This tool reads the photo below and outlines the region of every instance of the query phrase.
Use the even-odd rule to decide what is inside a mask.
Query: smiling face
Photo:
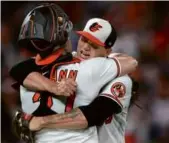
[[[77,51],[77,56],[82,60],[84,60],[96,57],[106,57],[111,51],[111,49],[107,49],[101,46],[99,46],[93,43],[89,40],[86,38],[82,36],[81,36],[78,42]]]

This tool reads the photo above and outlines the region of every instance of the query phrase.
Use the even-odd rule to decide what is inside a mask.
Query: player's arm
[[[82,129],[93,126],[97,125],[101,125],[105,120],[107,118],[111,115],[115,113],[118,113],[119,109],[118,105],[116,104],[108,98],[107,97],[103,97],[99,96],[101,97],[97,97],[91,104],[87,106],[83,106],[78,108],[73,109],[70,111],[62,114],[58,114],[41,117],[33,117],[31,121],[30,122],[29,127],[32,131],[39,130],[43,128],[71,129]]]
[[[48,90],[48,88],[47,84],[49,84],[49,85],[53,83],[49,82],[45,79],[47,78],[43,76],[41,76],[41,67],[35,64],[35,59],[33,58],[31,58],[29,59],[19,63],[12,67],[12,69],[10,71],[10,75],[16,82],[15,84],[23,85],[24,86],[28,89],[33,91],[37,91],[42,90],[40,91]],[[46,84],[44,83],[43,82],[44,81],[48,83]]]
[[[82,106],[71,111],[66,113],[48,116],[40,117],[34,117],[30,123],[30,129],[33,130],[37,130],[43,128],[54,128],[75,129],[80,129],[88,127],[102,124],[108,117],[114,114],[121,112],[122,108],[126,106],[127,107],[128,106],[131,95],[131,91],[132,85],[131,80],[127,77],[121,77],[116,79],[110,83],[106,86],[101,94],[90,104],[86,106]],[[119,94],[118,92],[112,93],[113,88],[116,89],[116,86],[113,85],[123,85],[121,86]],[[117,96],[119,95],[120,97]]]
[[[76,90],[76,84],[74,80],[72,79],[63,79],[61,82],[57,83],[47,78],[40,73],[41,72],[41,68],[35,64],[35,61],[32,57],[31,59],[24,61],[16,65],[10,70],[10,75],[18,82],[16,83],[22,85],[25,87],[30,90],[35,91],[47,91],[56,95],[60,95],[69,96]]]
[[[82,129],[88,127],[88,123],[85,117],[79,108],[76,108],[68,112],[60,114],[56,114],[42,117],[33,117],[30,122],[29,125],[30,130],[34,131],[39,130],[43,128],[47,128],[62,129]]]
[[[11,68],[10,72],[9,72],[11,77],[20,84],[23,85],[23,82],[26,77],[32,72],[40,72],[40,67],[35,64],[35,59],[31,58],[29,59],[24,61],[17,64]]]
[[[117,77],[132,72],[136,69],[137,65],[137,61],[133,58],[129,56],[118,56],[120,57],[107,58],[101,57],[93,58],[89,60],[87,60],[81,63],[79,73],[78,71],[78,75],[79,77],[83,77],[87,74],[82,71],[84,71],[88,72],[88,79],[83,78],[83,85],[78,85],[79,87],[85,85],[89,84],[90,82],[93,89],[97,89],[99,90],[106,84]],[[127,60],[127,64],[126,62]]]
[[[103,79],[107,79],[108,78],[112,80],[113,78],[109,78],[111,77],[115,77],[122,76],[126,74],[128,74],[134,71],[138,65],[138,64],[137,60],[130,56],[123,54],[118,54],[114,55],[114,53],[112,57],[112,55],[110,55],[106,58],[100,57],[101,58],[96,58],[90,59],[95,63],[92,67],[92,69],[91,69],[93,74],[92,76],[97,79],[99,80]],[[97,78],[100,77],[101,79]]]
[[[37,90],[40,91],[47,91],[54,94],[58,96],[69,96],[73,94],[76,90],[77,85],[75,81],[72,79],[71,78],[63,79],[59,82],[55,82],[49,79],[37,72],[31,72],[26,78],[23,82],[23,85],[28,89],[29,89],[37,91]]]
[[[41,70],[40,66],[37,66],[35,63],[35,59],[31,58],[27,60],[19,63],[12,67],[11,71],[10,69],[10,74],[12,78],[16,81],[18,82],[14,84],[17,84],[22,85],[28,89],[34,91],[46,91],[50,90],[51,85],[52,85],[55,83],[49,80],[45,77],[40,74]]]
[[[121,53],[112,53],[107,57],[110,58],[111,58],[115,60],[117,65],[119,68],[119,76],[121,76],[132,72],[136,69],[138,65],[138,61],[134,58],[125,54]]]

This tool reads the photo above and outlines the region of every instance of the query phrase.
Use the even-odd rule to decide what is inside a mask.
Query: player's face
[[[77,56],[83,60],[84,60],[96,57],[103,57],[107,56],[110,52],[109,53],[110,49],[108,50],[103,47],[97,45],[93,43],[89,40],[82,36],[81,36],[78,42],[77,51]]]

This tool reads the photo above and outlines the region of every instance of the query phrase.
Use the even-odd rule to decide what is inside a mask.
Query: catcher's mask
[[[73,26],[72,22],[71,22],[66,14],[60,7],[55,4],[51,3],[46,3],[40,5],[36,7],[28,13],[22,24],[19,36],[18,42],[19,46],[26,48],[32,48],[30,47],[36,48],[36,51],[39,52],[42,58],[48,55],[52,52],[54,47],[65,44],[68,39],[68,33],[72,30]]]

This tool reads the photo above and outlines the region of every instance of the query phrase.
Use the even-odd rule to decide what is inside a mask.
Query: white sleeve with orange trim
[[[125,76],[119,77],[113,80],[106,85],[102,91],[99,96],[103,96],[109,98],[113,100],[122,108],[128,108],[130,103],[130,100],[132,92],[132,81],[130,77],[126,75]]]
[[[83,69],[87,72],[90,72],[90,76],[89,77],[91,78],[91,82],[95,84],[99,84],[97,83],[100,82],[101,87],[113,79],[119,76],[119,64],[116,60],[108,58],[102,57],[96,57],[98,58],[93,58],[82,62],[83,66],[80,67],[80,70]]]

